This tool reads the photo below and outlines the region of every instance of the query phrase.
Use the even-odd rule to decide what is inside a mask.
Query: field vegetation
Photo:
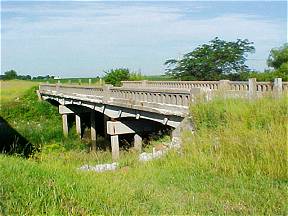
[[[51,215],[132,214],[198,214],[202,215],[213,214],[227,214],[231,215],[246,214],[261,215],[265,214],[284,215],[288,213],[287,204],[287,185],[288,181],[287,170],[287,97],[275,99],[269,97],[255,101],[249,101],[238,99],[224,100],[220,98],[208,103],[201,103],[191,106],[190,112],[195,124],[197,132],[193,134],[189,131],[183,132],[183,146],[181,150],[169,152],[165,157],[151,162],[143,163],[137,161],[138,155],[132,151],[121,151],[120,169],[104,173],[87,172],[78,170],[81,165],[86,164],[94,165],[105,162],[111,162],[110,151],[88,152],[86,141],[79,141],[72,127],[68,138],[62,137],[61,118],[56,108],[46,102],[39,102],[34,88],[23,82],[27,91],[22,95],[23,88],[17,92],[12,86],[16,93],[10,94],[8,89],[3,90],[7,94],[6,99],[2,101],[1,115],[8,123],[40,150],[35,152],[27,159],[16,155],[10,156],[4,154],[0,155],[0,214],[7,215],[32,215],[47,214]],[[5,84],[10,87],[10,82]]]

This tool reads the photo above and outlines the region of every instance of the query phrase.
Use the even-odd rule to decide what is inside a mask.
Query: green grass
[[[0,214],[7,215],[34,215],[45,214],[52,215],[131,214],[192,214],[203,215],[212,214],[216,215],[223,214],[233,215],[246,214],[261,215],[265,214],[284,215],[288,213],[287,206],[287,115],[287,98],[276,99],[267,98],[256,101],[234,100],[216,100],[212,102],[199,104],[191,107],[191,112],[198,132],[194,134],[187,132],[183,133],[184,147],[179,151],[171,151],[166,157],[147,163],[141,163],[137,161],[137,155],[133,152],[121,152],[120,169],[114,172],[98,173],[76,170],[83,164],[93,165],[105,162],[111,162],[110,152],[86,153],[85,148],[85,143],[81,143],[75,134],[71,133],[67,139],[62,137],[61,120],[56,108],[44,102],[38,102],[33,90],[29,90],[19,101],[6,103],[0,114],[26,136],[43,147],[42,151],[27,159],[14,156],[0,155]],[[43,129],[39,129],[35,126],[43,121]],[[20,121],[16,123],[16,117],[20,114]],[[166,142],[167,137],[163,137],[160,142]],[[29,123],[34,127],[26,126],[29,118]]]
[[[20,97],[21,96],[23,96],[24,92],[34,86],[37,86],[38,84],[37,82],[27,81],[15,80],[11,80],[13,81],[0,81],[0,104],[3,104],[14,100]]]

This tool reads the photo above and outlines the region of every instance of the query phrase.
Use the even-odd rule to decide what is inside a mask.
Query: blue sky
[[[14,68],[19,74],[44,75],[49,74],[64,77],[93,77],[99,75],[103,75],[103,71],[118,67],[127,67],[132,70],[141,72],[148,75],[164,73],[165,69],[163,63],[169,58],[177,58],[201,44],[205,43],[217,36],[225,40],[235,40],[239,38],[246,38],[255,43],[256,52],[250,55],[247,63],[252,69],[263,70],[266,66],[266,61],[270,48],[282,46],[287,40],[287,3],[283,1],[257,1],[253,2],[247,1],[214,1],[158,2],[153,1],[139,2],[118,2],[63,1],[59,2],[53,1],[1,1],[1,73]]]

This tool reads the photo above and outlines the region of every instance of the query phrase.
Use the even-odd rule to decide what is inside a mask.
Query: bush
[[[104,77],[105,83],[112,84],[114,86],[119,86],[121,85],[121,81],[128,80],[129,78],[129,69],[125,68],[119,68],[117,69],[113,69],[107,72],[104,72],[107,74]]]

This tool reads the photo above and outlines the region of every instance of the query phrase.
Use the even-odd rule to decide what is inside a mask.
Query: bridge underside
[[[54,105],[59,104],[59,112],[62,116],[63,130],[64,135],[68,136],[69,125],[68,124],[68,115],[75,115],[76,131],[80,138],[83,136],[82,125],[83,116],[89,116],[92,146],[91,144],[91,150],[96,150],[97,136],[99,129],[107,139],[110,138],[112,154],[112,159],[115,161],[119,159],[119,135],[129,134],[134,135],[134,149],[140,152],[142,148],[142,134],[158,131],[166,127],[173,128],[177,127],[183,119],[183,117],[174,115],[167,115],[159,113],[155,113],[144,110],[138,110],[131,108],[120,106],[91,102],[85,100],[67,99],[57,96],[45,95],[41,95],[42,99],[46,100]],[[98,117],[96,118],[97,115],[102,115],[100,122]]]

